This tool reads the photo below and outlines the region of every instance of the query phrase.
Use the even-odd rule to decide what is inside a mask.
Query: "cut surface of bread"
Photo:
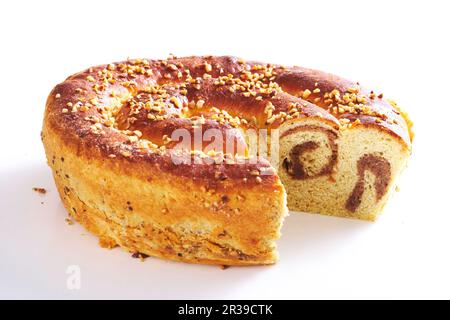
[[[339,131],[328,128],[310,125],[297,125],[286,129],[285,134],[281,140],[280,167],[278,173],[288,193],[288,205],[291,210],[362,219],[367,220],[375,220],[385,204],[395,184],[396,178],[404,167],[410,151],[389,134],[375,128],[357,127]]]

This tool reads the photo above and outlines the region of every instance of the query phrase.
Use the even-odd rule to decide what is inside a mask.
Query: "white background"
[[[0,137],[0,298],[212,298],[450,298],[450,279],[449,140],[448,118],[450,114],[449,22],[447,1],[273,1],[176,2],[172,1],[55,1],[2,1],[0,5],[0,86],[1,90]],[[268,62],[300,65],[324,70],[356,80],[394,99],[411,114],[417,135],[412,158],[400,182],[400,192],[396,193],[377,222],[372,223],[297,213],[287,218],[279,245],[281,260],[275,266],[220,269],[216,267],[183,264],[150,258],[141,262],[120,249],[108,250],[99,248],[96,239],[77,225],[68,226],[65,221],[66,213],[58,197],[39,137],[46,98],[52,87],[73,73],[93,65],[137,57],[164,58],[170,53],[178,55],[229,54]],[[79,265],[81,272],[81,290],[68,290],[66,269],[71,265]],[[36,185],[49,190],[44,196],[31,191]]]

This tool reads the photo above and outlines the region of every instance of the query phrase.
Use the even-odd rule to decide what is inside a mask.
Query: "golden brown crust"
[[[80,153],[77,145],[64,143],[62,138],[51,127],[44,125],[42,135],[49,165],[52,169],[58,190],[68,213],[91,232],[98,236],[102,247],[113,247],[118,245],[131,252],[139,252],[150,256],[194,263],[238,265],[270,264],[276,262],[276,253],[273,241],[277,239],[286,210],[286,199],[284,189],[277,177],[272,184],[268,184],[269,179],[259,184],[245,184],[244,180],[226,179],[219,184],[194,177],[177,176],[160,170],[157,165],[151,166],[145,161],[130,162],[127,158],[119,158],[115,161],[106,161],[95,147],[91,153]]]

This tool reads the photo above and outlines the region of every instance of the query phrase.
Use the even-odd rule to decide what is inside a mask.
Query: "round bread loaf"
[[[245,61],[234,57],[195,57],[177,58],[172,56],[164,60],[138,59],[94,67],[74,75],[55,87],[47,100],[42,135],[48,161],[64,204],[71,216],[100,238],[101,245],[108,247],[119,245],[131,252],[189,262],[231,265],[270,264],[276,261],[276,240],[288,209],[363,219],[374,220],[384,205],[395,180],[409,157],[412,137],[409,119],[395,104],[353,82],[322,72],[308,69]]]

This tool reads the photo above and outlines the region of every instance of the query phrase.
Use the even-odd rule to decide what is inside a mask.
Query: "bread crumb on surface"
[[[137,258],[141,260],[142,261],[143,261],[150,256],[147,255],[142,253],[136,252],[135,251],[132,255],[132,258]]]
[[[37,187],[33,187],[32,190],[38,193],[42,194],[46,194],[47,190],[45,188]]]

